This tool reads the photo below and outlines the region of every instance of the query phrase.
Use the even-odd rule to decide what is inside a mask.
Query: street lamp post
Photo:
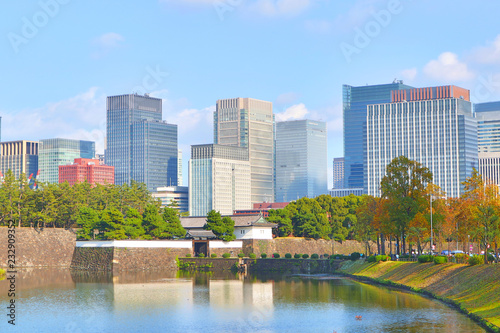
[[[433,253],[433,218],[432,205],[432,201],[433,197],[431,193],[430,198],[430,217],[431,231],[430,246],[430,250],[431,256]]]

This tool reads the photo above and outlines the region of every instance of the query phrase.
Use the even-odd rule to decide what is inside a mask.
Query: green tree
[[[206,230],[211,230],[216,235],[218,239],[221,239],[225,241],[230,241],[236,239],[236,237],[234,234],[234,222],[231,218],[227,217],[222,218],[221,214],[215,210],[211,210],[207,215],[205,227]]]
[[[75,221],[80,229],[77,232],[77,237],[81,239],[88,239],[86,240],[94,239],[94,231],[98,226],[99,220],[99,214],[93,209],[89,207],[81,207],[77,213],[75,217]]]
[[[160,215],[156,206],[152,204],[148,204],[145,209],[143,215],[143,219],[142,224],[145,230],[147,235],[160,239],[168,238],[169,235],[166,232],[166,224]]]
[[[356,212],[357,218],[357,222],[353,228],[353,235],[355,239],[365,244],[365,255],[371,255],[371,251],[370,242],[375,241],[376,239],[376,231],[374,222],[377,209],[377,200],[372,196],[363,195],[362,200],[362,204],[358,207]]]
[[[134,239],[138,239],[146,233],[142,225],[142,217],[140,213],[134,208],[129,207],[126,212],[125,219],[124,227],[125,233],[129,238]]]
[[[283,209],[271,209],[268,211],[269,215],[266,220],[271,223],[275,223],[279,226],[275,230],[277,236],[281,237],[285,237],[289,236],[293,234],[293,226],[292,221],[290,217],[289,210]]]
[[[183,238],[186,234],[186,230],[182,226],[176,209],[168,207],[165,207],[163,211],[162,218],[166,225],[165,230],[168,236],[167,238]]]
[[[112,239],[119,240],[128,238],[125,232],[124,225],[124,219],[123,215],[119,210],[115,209],[106,209],[101,212],[101,216],[99,224],[101,230],[103,231],[105,239]]]
[[[380,185],[381,187],[382,197],[389,199],[389,215],[391,220],[394,224],[396,231],[396,241],[403,240],[402,251],[406,252],[405,236],[408,232],[408,227],[410,222],[418,212],[422,210],[426,202],[425,193],[425,186],[432,181],[432,173],[418,162],[410,160],[404,156],[399,156],[392,160],[386,167],[386,174],[383,178]]]

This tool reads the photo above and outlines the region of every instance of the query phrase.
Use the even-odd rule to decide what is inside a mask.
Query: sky
[[[423,87],[453,84],[470,90],[472,102],[500,101],[500,1],[360,0],[180,0],[108,1],[41,0],[37,1],[9,1],[4,3],[0,21],[0,114],[2,118],[1,141],[36,140],[60,137],[96,141],[96,152],[104,152],[106,129],[106,96],[134,93],[148,93],[163,100],[163,119],[178,126],[179,147],[183,152],[183,179],[186,186],[191,144],[213,143],[213,113],[217,99],[248,97],[272,102],[277,121],[307,119],[327,121],[328,137],[328,168],[329,188],[332,184],[332,159],[343,155],[342,85],[385,84],[397,79],[416,87]]]

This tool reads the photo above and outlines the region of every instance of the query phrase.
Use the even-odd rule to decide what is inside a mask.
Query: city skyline
[[[472,103],[500,100],[500,41],[495,13],[500,9],[500,3],[387,1],[368,0],[345,3],[305,0],[290,1],[222,2],[226,7],[216,7],[211,1],[193,0],[166,0],[124,5],[114,2],[102,3],[91,1],[84,4],[59,0],[6,4],[7,17],[0,23],[2,72],[0,111],[3,141],[36,140],[57,137],[96,141],[96,152],[103,153],[105,134],[105,110],[106,96],[135,92],[148,93],[163,100],[164,120],[179,126],[179,149],[184,150],[183,170],[186,175],[191,145],[210,142],[212,135],[212,113],[219,98],[249,97],[273,102],[276,120],[310,119],[327,122],[328,141],[329,189],[332,184],[332,158],[342,156],[342,85],[387,84],[398,78],[408,85],[417,87],[455,84],[470,90]],[[235,51],[236,40],[246,41],[244,52]],[[481,17],[482,25],[477,25],[470,17]],[[120,9],[121,16],[111,16],[117,5]],[[131,25],[123,17],[142,23]],[[239,69],[238,76],[234,76],[234,67]],[[235,80],[219,80],[221,76]]]

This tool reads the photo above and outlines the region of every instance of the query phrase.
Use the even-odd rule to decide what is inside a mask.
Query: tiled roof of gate
[[[277,224],[269,222],[259,214],[254,215],[233,215],[228,217],[235,221],[235,227],[246,227],[253,226],[272,227],[276,227]],[[206,217],[181,217],[180,220],[182,225],[185,229],[202,228],[206,223]]]

